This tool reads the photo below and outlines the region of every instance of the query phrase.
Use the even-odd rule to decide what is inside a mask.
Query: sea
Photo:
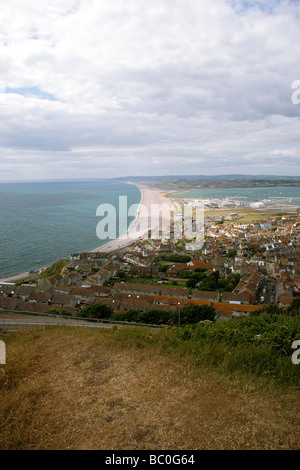
[[[119,196],[127,196],[128,207],[141,202],[141,191],[135,185],[116,181],[104,180],[106,181],[88,181],[24,182],[0,183],[0,278],[26,272],[50,265],[62,258],[69,258],[72,253],[88,252],[102,246],[112,240],[101,240],[97,237],[96,228],[102,217],[96,215],[97,207],[102,204],[111,204],[116,208],[117,235],[121,236],[127,230],[119,231]],[[127,229],[135,217],[128,217]]]
[[[239,199],[252,202],[271,199],[275,201],[282,200],[287,204],[300,206],[300,187],[290,187],[284,186],[272,187],[241,188],[220,188],[194,189],[174,194],[172,195],[175,197],[185,198],[214,199],[223,199],[230,198]]]

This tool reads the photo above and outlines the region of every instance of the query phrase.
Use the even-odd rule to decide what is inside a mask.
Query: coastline
[[[143,237],[148,231],[151,225],[149,223],[149,216],[151,213],[151,206],[156,205],[167,204],[170,208],[172,205],[171,199],[165,196],[165,191],[142,184],[129,182],[126,183],[135,185],[141,192],[142,196],[135,219],[128,228],[127,232],[118,238],[102,246],[90,251],[92,252],[109,253],[128,247],[133,243],[143,238]],[[147,221],[141,211],[141,206],[147,209],[148,216]],[[139,227],[144,225],[148,226],[146,230],[137,233]],[[153,216],[153,209],[152,214]]]
[[[91,253],[95,252],[104,253],[110,253],[127,247],[138,240],[143,238],[148,229],[137,235],[138,226],[146,222],[141,213],[141,207],[142,205],[146,207],[149,215],[152,204],[166,204],[171,207],[172,203],[171,198],[167,198],[165,194],[167,192],[160,189],[151,187],[146,185],[127,181],[127,183],[135,186],[141,191],[141,198],[135,219],[132,222],[125,233],[118,238],[90,251]],[[17,281],[23,279],[29,280],[33,276],[30,272],[22,273],[4,277],[0,279],[0,283],[8,283]],[[147,219],[147,224],[150,222]]]

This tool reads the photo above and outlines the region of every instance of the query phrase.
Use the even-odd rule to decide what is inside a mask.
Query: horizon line
[[[152,175],[144,176],[146,175],[132,176],[107,177],[95,178],[90,177],[82,178],[62,178],[56,179],[52,178],[38,179],[22,179],[1,181],[0,184],[11,183],[17,183],[60,182],[66,182],[77,181],[75,182],[101,181],[108,180],[106,181],[117,180],[144,179],[152,179],[152,180],[164,178],[176,178],[174,179],[190,178],[195,179],[203,177],[207,178],[238,177],[242,177],[247,179],[254,178],[268,178],[289,179],[300,179],[300,175],[291,175],[257,174],[250,174],[250,175],[238,173],[232,173],[230,174],[218,174],[214,175],[210,174],[188,175],[190,174],[182,175],[167,174],[161,175]]]

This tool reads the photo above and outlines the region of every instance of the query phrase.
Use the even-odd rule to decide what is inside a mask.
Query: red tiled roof
[[[180,297],[159,296],[156,296],[154,302],[154,304],[161,304],[178,306],[182,306],[183,302],[183,299]]]
[[[161,295],[164,296],[172,296],[174,295],[176,297],[188,297],[189,295],[189,289],[183,288],[161,287]]]
[[[136,310],[143,311],[147,310],[148,303],[144,300],[134,299],[130,300],[126,299],[122,299],[121,302],[120,307],[118,307],[122,310],[127,310],[132,309]]]
[[[158,294],[160,290],[160,287],[158,286],[151,285],[147,284],[119,283],[115,283],[113,289],[119,291],[132,292],[151,293]]]
[[[233,311],[250,312],[258,310],[262,308],[261,306],[257,305],[249,305],[237,304],[233,304],[222,302],[215,302],[214,301],[213,306],[215,308],[216,312],[227,311],[231,312]]]
[[[203,260],[192,260],[188,266],[188,268],[193,269],[191,270],[198,269],[207,269],[207,270],[215,268],[213,267],[215,266],[211,263],[207,263]]]
[[[211,302],[209,300],[205,300],[189,299],[184,299],[183,302],[183,306],[196,305],[200,306],[205,305],[211,305]]]
[[[199,299],[208,300],[212,299],[214,300],[218,300],[219,298],[219,293],[214,291],[202,291],[192,289],[192,298]]]

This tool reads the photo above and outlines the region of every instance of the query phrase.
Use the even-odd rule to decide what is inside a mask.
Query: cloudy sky
[[[0,0],[0,181],[31,179],[44,179],[141,175],[196,174],[254,174],[299,175],[300,149],[300,79],[300,0],[76,0],[9,0]]]

